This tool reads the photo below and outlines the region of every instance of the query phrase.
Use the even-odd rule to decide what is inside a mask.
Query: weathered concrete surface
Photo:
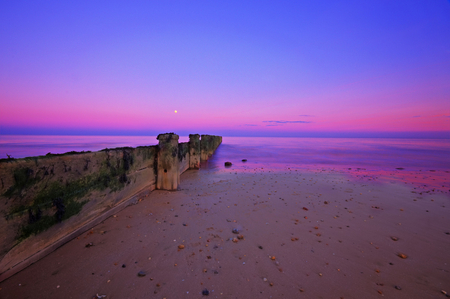
[[[201,161],[205,161],[209,159],[209,158],[214,152],[217,148],[222,142],[222,138],[221,136],[207,135],[201,135],[200,145],[201,151],[201,156],[200,154]]]
[[[179,143],[178,146],[178,150],[179,170],[179,174],[181,174],[184,172],[189,169],[190,162],[189,147],[189,143]]]
[[[179,136],[175,134],[171,133],[167,133],[158,135],[159,145],[158,144],[159,149],[157,157],[157,177],[156,188],[166,190],[176,190],[180,182],[179,164],[178,153],[178,142]]]
[[[199,169],[200,167],[200,152],[201,154],[200,145],[200,135],[198,134],[190,134],[189,137],[189,147],[190,155],[189,168],[192,169]]]
[[[137,201],[141,195],[156,189],[176,190],[180,182],[180,174],[190,167],[191,142],[178,144],[178,135],[171,133],[158,135],[159,145],[131,148],[106,149],[98,152],[76,152],[19,159],[0,159],[0,282],[41,258],[66,242],[132,202]],[[205,137],[205,148],[211,155],[211,148],[218,144],[211,141],[219,139]],[[198,162],[200,149],[194,152]]]
[[[0,161],[0,201],[1,205],[0,230],[0,275],[16,267],[24,261],[89,223],[101,215],[145,189],[154,189],[155,181],[154,166],[156,147],[142,147],[138,148],[127,148],[88,153],[73,153]]]

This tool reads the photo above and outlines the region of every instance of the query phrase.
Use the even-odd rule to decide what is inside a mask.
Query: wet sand
[[[446,298],[442,291],[450,292],[450,198],[448,192],[419,194],[410,186],[400,182],[380,182],[356,179],[334,171],[270,170],[236,171],[229,169],[223,172],[199,171],[187,171],[181,177],[181,190],[175,192],[155,191],[135,205],[129,207],[58,249],[46,257],[0,284],[0,298],[95,298],[97,294],[106,298],[200,298],[207,289],[211,298],[381,298]]]

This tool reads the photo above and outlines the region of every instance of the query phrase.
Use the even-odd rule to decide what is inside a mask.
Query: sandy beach
[[[0,284],[0,298],[198,298],[203,297],[226,298],[446,298],[444,292],[450,292],[450,241],[449,192],[416,192],[412,186],[398,181],[380,182],[329,170],[267,169],[237,170],[230,168],[220,172],[189,170],[183,174],[181,187],[177,192],[154,191],[135,205],[126,208],[34,264]]]

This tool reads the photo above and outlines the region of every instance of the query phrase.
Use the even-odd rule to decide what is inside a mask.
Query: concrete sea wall
[[[186,143],[178,143],[178,135],[171,133],[158,135],[159,144],[155,146],[145,146],[134,148],[124,148],[106,149],[96,152],[75,152],[17,159],[0,159],[0,281],[4,280],[115,213],[145,196],[155,189],[176,190],[180,183],[180,174],[189,169],[199,169],[201,160],[207,160],[221,143],[222,136],[202,135],[201,141],[198,134],[190,135],[190,141]]]

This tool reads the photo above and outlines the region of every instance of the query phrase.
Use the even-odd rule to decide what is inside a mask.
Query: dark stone
[[[127,266],[124,264],[123,263],[122,268],[125,268]]]
[[[210,292],[206,289],[205,288],[202,292],[202,295],[207,296],[208,296]]]
[[[232,230],[232,233],[237,234],[239,234],[239,230],[235,228]]]
[[[402,288],[401,287],[396,285],[396,286],[393,287],[398,290],[402,290]]]
[[[242,159],[242,162],[247,162],[247,159]]]
[[[225,166],[228,167],[232,166],[232,163],[227,161],[227,162],[224,163]]]
[[[137,277],[142,277],[146,276],[146,273],[143,271],[139,271],[137,275],[139,276]]]

